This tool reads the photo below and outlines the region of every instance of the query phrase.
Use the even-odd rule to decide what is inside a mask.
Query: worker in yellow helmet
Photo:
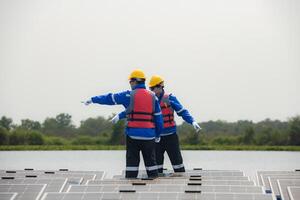
[[[153,91],[159,100],[164,122],[164,127],[162,133],[160,134],[161,138],[159,143],[156,144],[156,159],[158,167],[158,172],[161,173],[163,172],[164,152],[166,151],[171,161],[174,172],[185,172],[185,168],[183,162],[182,156],[180,150],[179,141],[178,137],[176,133],[176,124],[174,118],[174,111],[188,123],[192,124],[197,132],[201,130],[201,128],[197,122],[193,118],[189,113],[187,109],[184,108],[173,94],[167,94],[164,89],[164,80],[161,76],[155,75],[150,78],[149,87],[151,91]],[[122,118],[125,116],[124,113],[120,113],[118,118]]]
[[[184,172],[185,170],[179,144],[178,136],[176,133],[176,124],[174,118],[174,111],[188,123],[192,124],[197,132],[201,129],[197,122],[193,118],[189,113],[188,110],[183,107],[178,100],[173,94],[169,94],[165,92],[164,87],[164,79],[160,76],[156,75],[151,77],[149,85],[151,91],[155,93],[159,100],[162,112],[164,122],[164,126],[163,130],[161,134],[161,138],[160,142],[156,146],[156,158],[158,167],[158,171],[161,173],[163,172],[164,152],[166,151],[171,161],[174,172]]]
[[[126,110],[124,118],[127,117],[126,138],[126,172],[125,174],[126,178],[137,178],[140,159],[140,152],[142,152],[145,165],[148,176],[154,178],[158,176],[157,166],[155,156],[155,149],[156,147],[155,142],[159,141],[161,131],[163,128],[163,121],[160,106],[157,98],[154,93],[146,89],[145,82],[146,78],[142,70],[134,70],[129,76],[129,82],[132,90],[118,93],[111,93],[99,96],[95,96],[84,102],[86,106],[93,103],[108,105],[123,105]],[[118,116],[117,114],[114,118],[115,120]]]
[[[128,80],[130,80],[134,79],[140,81],[144,80],[145,82],[146,78],[146,77],[143,71],[139,69],[135,69],[137,70],[133,70],[130,74],[128,78]]]

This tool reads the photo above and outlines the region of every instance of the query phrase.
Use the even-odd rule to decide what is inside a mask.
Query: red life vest
[[[151,92],[146,89],[140,88],[133,90],[130,95],[130,104],[126,111],[127,115],[127,127],[134,128],[154,128],[155,126],[154,122],[155,100],[155,94]]]
[[[161,109],[163,117],[164,124],[164,128],[167,128],[176,126],[176,124],[174,120],[174,111],[172,107],[171,106],[169,99],[169,94],[164,94],[160,102]]]

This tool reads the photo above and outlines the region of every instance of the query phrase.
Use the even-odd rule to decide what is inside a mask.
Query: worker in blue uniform
[[[93,97],[85,102],[85,106],[91,103],[109,105],[122,105],[126,108],[125,117],[127,118],[126,133],[126,169],[125,178],[137,178],[140,159],[140,151],[142,153],[148,177],[154,178],[158,176],[158,170],[156,162],[155,147],[155,142],[159,142],[161,132],[163,128],[163,119],[158,99],[153,92],[146,89],[145,82],[146,78],[144,72],[141,70],[134,70],[129,77],[131,87],[131,91],[128,90],[120,93],[111,93]]]
[[[163,116],[164,126],[163,130],[161,134],[161,138],[160,142],[156,144],[156,157],[159,174],[163,172],[164,153],[167,152],[171,162],[174,172],[185,172],[185,168],[183,162],[182,156],[180,151],[180,147],[176,128],[176,124],[174,118],[174,112],[176,112],[178,116],[182,117],[185,121],[193,126],[198,133],[202,129],[197,122],[193,118],[188,111],[188,110],[183,107],[178,100],[173,94],[167,94],[164,89],[164,81],[162,77],[156,75],[151,78],[149,85],[150,89],[155,93],[159,100]],[[124,118],[126,116],[124,111],[114,117],[112,120],[115,123],[120,119]]]

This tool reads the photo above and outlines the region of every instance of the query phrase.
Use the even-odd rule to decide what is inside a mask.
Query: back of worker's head
[[[132,88],[137,85],[140,84],[145,84],[146,78],[146,77],[143,71],[139,69],[135,69],[137,70],[133,70],[129,76],[129,78],[128,78],[130,82],[130,84]]]

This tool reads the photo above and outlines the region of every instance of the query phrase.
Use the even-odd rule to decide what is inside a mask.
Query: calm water
[[[52,170],[62,168],[67,168],[71,170],[97,170],[106,171],[108,178],[114,174],[119,174],[125,167],[125,151],[0,151],[0,169],[21,169],[28,168]],[[300,168],[300,152],[281,152],[259,151],[182,151],[185,167],[189,169],[196,167],[201,167],[204,169],[236,169],[244,171],[246,175],[250,176],[254,179],[256,170],[292,170]],[[167,156],[165,156],[167,159],[164,166],[171,170],[171,165]],[[144,169],[143,160],[140,165],[140,169]]]

